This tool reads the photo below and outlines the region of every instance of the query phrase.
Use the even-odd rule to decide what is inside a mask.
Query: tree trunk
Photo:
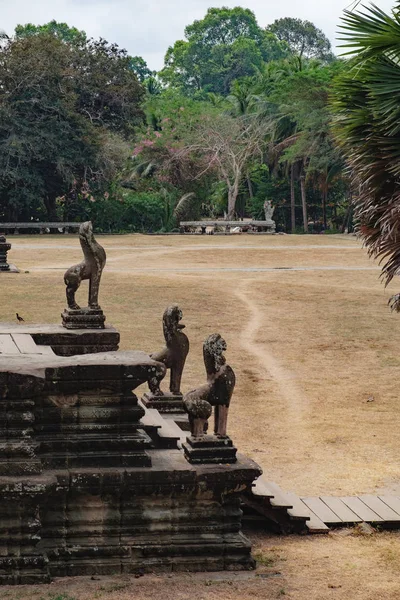
[[[57,219],[56,202],[56,198],[52,198],[46,197],[44,199],[44,203],[46,208],[48,219],[51,222],[57,222],[58,218]]]
[[[327,218],[326,209],[327,203],[328,187],[329,186],[325,185],[323,190],[322,201],[323,222],[324,230],[328,229],[327,228]]]
[[[254,197],[252,185],[251,179],[249,173],[247,173],[246,177],[247,181],[247,185],[249,193],[249,197],[252,199]]]
[[[294,175],[294,165],[292,165],[291,168],[291,190],[290,188],[291,196],[291,232],[295,234],[295,229],[296,225],[295,220],[295,191],[294,182],[295,184]]]
[[[348,206],[345,217],[343,221],[341,229],[341,233],[345,233],[346,227],[347,227],[349,234],[351,215],[352,217],[352,192],[350,189],[348,200]]]
[[[236,203],[239,191],[239,183],[240,179],[236,179],[233,185],[228,185],[228,211],[227,220],[234,220],[235,216],[235,211]]]
[[[305,176],[306,175],[302,174],[300,179],[301,189],[302,204],[303,218],[303,228],[305,233],[308,233],[308,226],[307,205],[306,197],[305,180]]]

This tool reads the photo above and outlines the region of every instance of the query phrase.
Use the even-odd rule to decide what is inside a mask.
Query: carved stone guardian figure
[[[181,310],[178,305],[171,305],[164,311],[163,318],[163,331],[166,344],[162,350],[151,354],[151,358],[156,361],[164,364],[166,368],[170,370],[170,379],[169,392],[163,392],[160,388],[162,378],[156,377],[149,381],[149,385],[150,393],[146,393],[143,398],[144,404],[150,408],[155,408],[162,412],[183,412],[183,396],[181,390],[181,380],[184,367],[189,350],[189,340],[182,330],[186,327],[181,321],[183,316]]]
[[[263,206],[264,207],[265,219],[266,224],[267,232],[274,233],[276,229],[276,223],[273,219],[273,215],[276,208],[272,206],[272,204],[271,200],[267,199],[266,199]]]
[[[272,205],[272,204],[271,200],[267,199],[266,199],[264,203],[265,220],[267,221],[272,220],[272,219],[275,209]]]
[[[63,322],[63,326],[69,329],[100,329],[104,328],[105,317],[98,303],[99,289],[102,272],[106,263],[106,254],[104,248],[94,239],[92,224],[90,221],[81,224],[79,231],[79,237],[84,257],[82,262],[69,268],[64,275],[64,281],[66,285],[66,294],[68,307],[62,315]],[[89,280],[88,306],[82,309],[76,302],[75,295],[83,280]]]
[[[198,388],[185,394],[184,399],[185,408],[188,413],[191,430],[191,436],[187,438],[187,443],[183,445],[186,458],[190,463],[217,463],[221,462],[228,463],[236,462],[236,450],[227,434],[227,420],[230,402],[235,386],[235,375],[233,370],[226,362],[224,354],[227,348],[225,340],[218,334],[212,334],[205,341],[203,347],[203,354],[207,377],[207,383]],[[208,420],[212,412],[214,406],[214,435],[207,435]]]

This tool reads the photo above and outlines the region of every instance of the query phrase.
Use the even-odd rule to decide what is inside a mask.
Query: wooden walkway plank
[[[380,516],[383,521],[392,522],[400,521],[400,516],[386,504],[376,496],[370,495],[363,495],[359,497],[363,503]]]
[[[287,495],[289,499],[293,504],[293,509],[288,509],[288,514],[293,518],[300,518],[300,516],[303,518],[307,518],[305,525],[311,533],[329,533],[329,527],[310,510],[297,495],[292,493],[288,493]],[[292,513],[296,515],[296,517],[292,517]]]
[[[282,508],[286,509],[293,508],[291,503],[287,496],[278,485],[273,482],[266,481],[262,476],[256,481],[255,486],[252,490],[253,494],[257,496],[263,496],[269,498],[271,506],[274,508]]]
[[[347,524],[354,523],[359,523],[363,520],[347,506],[340,498],[336,497],[320,496],[321,500],[339,517],[342,522]]]
[[[360,517],[363,521],[371,523],[379,523],[385,521],[382,518],[357,497],[342,497],[341,500],[354,512]]]
[[[382,502],[383,502],[398,514],[400,515],[400,498],[396,496],[378,496]]]
[[[288,509],[288,513],[292,519],[301,520],[307,519],[308,521],[310,518],[310,511],[298,496],[294,493],[286,493],[286,496],[293,506],[293,509]]]
[[[0,334],[0,354],[20,354],[20,352],[17,346],[10,335],[8,334]]]
[[[301,498],[304,503],[320,520],[326,524],[337,524],[342,522],[340,518],[318,497],[308,497],[306,498]]]

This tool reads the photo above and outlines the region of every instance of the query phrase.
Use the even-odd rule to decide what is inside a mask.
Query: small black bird
[[[18,313],[16,313],[16,317],[19,323],[24,322],[26,321],[21,317],[21,315],[20,317]]]

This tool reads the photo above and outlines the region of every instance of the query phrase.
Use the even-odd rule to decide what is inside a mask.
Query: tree
[[[400,152],[399,118],[400,104],[399,96],[400,86],[400,21],[399,23],[398,1],[390,16],[374,5],[363,12],[353,12],[345,11],[341,28],[342,38],[352,57],[348,63],[347,69],[336,82],[333,97],[333,108],[336,114],[335,133],[353,173],[353,190],[358,192],[353,199],[359,231],[371,255],[383,259],[383,275],[387,285],[400,271],[400,201],[399,188],[400,166],[399,158]],[[400,312],[400,294],[392,298],[392,308]]]
[[[132,69],[137,75],[139,81],[143,83],[149,78],[153,77],[156,73],[149,69],[147,63],[141,56],[130,57],[130,65]]]
[[[263,125],[257,119],[251,118],[236,119],[226,115],[218,115],[202,120],[192,134],[192,142],[185,146],[178,154],[178,158],[194,155],[199,157],[202,168],[198,177],[210,170],[215,170],[220,178],[226,185],[228,197],[228,204],[227,219],[232,220],[235,216],[235,210],[241,182],[252,160],[258,155],[261,163],[262,156],[264,133]]]
[[[115,46],[93,41],[70,44],[50,33],[39,33],[9,41],[0,51],[0,195],[1,209],[12,219],[24,214],[27,219],[33,213],[40,214],[42,200],[50,220],[56,219],[56,199],[65,196],[72,189],[97,190],[119,170],[128,154],[127,147],[121,136],[128,136],[143,117],[139,107],[143,91],[129,65],[129,58]]]
[[[51,34],[64,42],[81,44],[85,42],[87,38],[86,33],[77,29],[77,28],[68,26],[66,23],[60,23],[53,20],[46,24],[38,26],[29,23],[25,25],[17,25],[15,29],[15,35],[17,39],[21,39],[40,34]]]
[[[186,41],[179,40],[166,52],[164,69],[159,74],[166,83],[181,88],[187,93],[192,93],[200,90],[227,95],[233,80],[245,76],[254,74],[256,67],[261,67],[264,60],[272,60],[285,55],[286,45],[279,42],[275,35],[260,28],[252,11],[238,7],[232,9],[226,8],[210,8],[203,20],[196,21],[185,29]]]
[[[331,51],[331,43],[322,31],[309,21],[291,17],[287,17],[276,20],[267,29],[271,32],[282,42],[286,42],[292,53],[298,57],[299,64],[302,65],[303,59],[316,58],[324,61],[333,59],[333,55]]]

